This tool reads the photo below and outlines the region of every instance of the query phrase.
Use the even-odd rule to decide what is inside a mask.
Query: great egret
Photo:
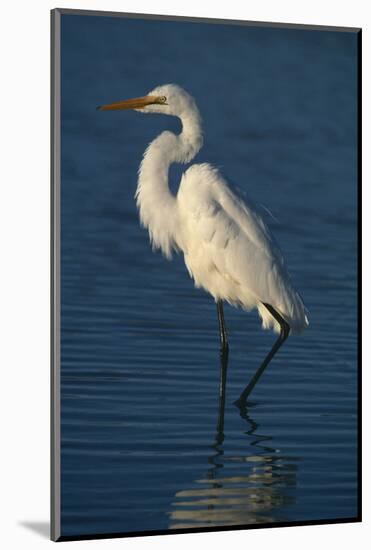
[[[233,192],[218,170],[208,163],[194,164],[183,173],[177,194],[171,193],[168,183],[168,171],[172,163],[189,163],[202,147],[203,141],[201,118],[194,99],[182,88],[172,83],[157,87],[146,96],[100,106],[96,109],[108,111],[133,109],[143,113],[157,113],[180,117],[183,129],[178,136],[169,131],[162,132],[147,148],[140,166],[137,189],[135,196],[140,215],[141,224],[148,229],[153,249],[159,248],[166,257],[170,258],[173,250],[183,252],[185,264],[197,288],[201,287],[211,294],[216,301],[219,325],[221,353],[225,358],[228,354],[228,341],[222,301],[247,309],[257,308],[265,329],[271,328],[280,335],[250,383],[241,394],[240,401],[244,400],[251,391],[267,365],[290,333],[300,333],[308,324],[306,309],[300,296],[293,287],[280,250],[255,206]]]

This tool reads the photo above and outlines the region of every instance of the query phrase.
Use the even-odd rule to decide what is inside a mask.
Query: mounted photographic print
[[[361,29],[173,17],[57,9],[52,11],[52,477],[51,511],[53,541],[360,521],[360,370],[359,351],[360,133]]]

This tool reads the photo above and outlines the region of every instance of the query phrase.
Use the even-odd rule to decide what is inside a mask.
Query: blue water
[[[94,534],[356,517],[357,510],[356,157],[356,34],[346,33],[62,15],[62,121],[61,342],[62,536]],[[179,255],[171,263],[151,251],[146,232],[139,225],[134,198],[137,171],[145,146],[163,129],[179,131],[178,121],[169,117],[145,116],[135,112],[104,113],[94,110],[97,105],[144,94],[157,85],[169,82],[181,84],[195,97],[204,119],[205,145],[196,160],[215,163],[227,177],[273,213],[268,220],[285,255],[292,277],[310,312],[310,326],[304,335],[288,339],[254,390],[244,415],[233,403],[272,345],[274,334],[262,331],[257,316],[225,305],[230,347],[223,431],[218,427],[219,345],[215,304],[207,294],[194,288]],[[181,173],[178,167],[171,170],[171,188],[175,189]]]

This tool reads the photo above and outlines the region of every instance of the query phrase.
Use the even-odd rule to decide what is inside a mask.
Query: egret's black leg
[[[235,403],[239,406],[243,406],[248,396],[252,391],[259,379],[270,362],[278,350],[289,335],[290,331],[290,326],[276,310],[269,304],[263,303],[263,304],[280,325],[280,334],[278,337],[271,350],[266,357],[261,365],[257,370],[253,377],[241,394],[239,398]]]
[[[224,436],[224,418],[226,390],[227,369],[228,365],[228,353],[220,353],[220,372],[219,395],[219,399],[218,418],[217,427],[216,441],[219,445],[223,442]]]
[[[227,334],[224,317],[223,305],[221,300],[217,300],[217,308],[219,325],[220,341],[220,353],[223,355],[228,355],[228,350],[229,350]]]

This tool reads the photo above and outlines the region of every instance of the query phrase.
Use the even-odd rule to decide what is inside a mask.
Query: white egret
[[[173,83],[157,87],[146,96],[100,106],[98,109],[107,111],[132,109],[145,113],[157,113],[179,117],[183,130],[177,135],[169,131],[162,132],[147,148],[139,169],[138,183],[135,197],[139,211],[141,224],[148,229],[153,248],[158,248],[170,259],[173,250],[182,252],[187,269],[197,288],[201,287],[211,294],[216,301],[220,333],[221,353],[225,358],[228,354],[228,342],[222,302],[224,301],[247,310],[257,307],[264,329],[271,328],[280,335],[250,383],[241,394],[241,400],[245,399],[272,358],[289,334],[301,332],[308,324],[305,306],[298,292],[293,287],[280,250],[268,228],[255,206],[232,191],[226,181],[217,169],[206,163],[194,164],[184,172],[176,195],[170,191],[168,183],[169,166],[173,163],[189,163],[202,147],[203,141],[201,118],[194,99],[182,88]]]

